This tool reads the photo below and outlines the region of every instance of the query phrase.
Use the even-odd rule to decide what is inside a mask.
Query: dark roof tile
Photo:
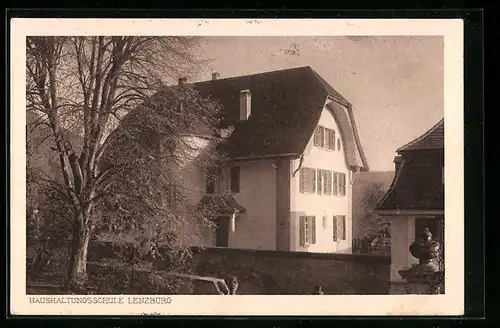
[[[285,156],[298,157],[303,153],[319,121],[327,96],[331,95],[345,106],[350,106],[349,102],[343,97],[311,68],[307,66],[297,68],[188,84],[205,97],[210,97],[217,100],[223,106],[223,118],[221,128],[232,124],[236,128],[229,138],[225,148],[230,158],[239,160],[246,159]],[[338,122],[343,136],[347,163],[352,167],[367,169],[366,160],[360,146],[356,141],[354,128],[348,113],[341,105],[333,104],[329,107]],[[241,90],[250,90],[252,95],[251,114],[247,121],[239,121],[239,96]]]
[[[397,211],[420,210],[444,210],[444,185],[442,181],[443,167],[443,155],[441,152],[437,154],[422,156],[414,156],[409,160],[404,158],[389,190],[377,207],[378,210],[393,210]]]
[[[417,150],[443,149],[444,149],[444,118],[422,135],[403,146],[398,149],[397,152],[401,152]]]

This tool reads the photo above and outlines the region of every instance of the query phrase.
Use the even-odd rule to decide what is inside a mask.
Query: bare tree
[[[143,228],[149,220],[149,226],[170,226],[170,230],[175,230],[173,217],[163,214],[172,212],[172,202],[165,202],[162,195],[175,184],[165,167],[172,167],[186,160],[186,156],[193,154],[193,147],[181,133],[202,127],[210,133],[217,122],[218,105],[201,97],[192,89],[167,87],[169,79],[178,77],[204,64],[195,58],[200,39],[192,37],[134,37],[130,36],[60,37],[28,37],[26,42],[27,64],[27,111],[36,113],[35,126],[48,125],[53,145],[52,150],[58,155],[62,179],[46,176],[41,179],[54,190],[66,205],[65,217],[72,226],[68,279],[69,286],[79,286],[87,280],[86,263],[89,240],[95,228],[105,222],[112,225],[127,219],[130,230]],[[77,146],[68,136],[68,130],[82,138]],[[167,224],[158,223],[159,219],[170,219]]]
[[[376,211],[375,207],[385,194],[385,191],[383,183],[372,183],[365,189],[361,203],[363,211],[363,215],[361,219],[361,226],[363,231],[365,231],[365,235],[369,236],[374,237],[375,234],[388,232],[389,226],[387,219],[379,216]]]

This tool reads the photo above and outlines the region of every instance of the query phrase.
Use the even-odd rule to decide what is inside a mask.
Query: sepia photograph
[[[202,310],[204,296],[264,296],[270,304],[276,296],[282,304],[290,296],[313,297],[305,312],[321,314],[363,314],[353,309],[337,313],[336,305],[356,296],[375,307],[372,296],[395,301],[380,314],[420,314],[427,311],[441,312],[435,305],[454,297],[457,303],[444,314],[460,314],[463,308],[463,273],[450,271],[463,271],[463,185],[445,188],[449,179],[462,179],[462,84],[450,85],[450,76],[462,78],[462,53],[450,54],[448,31],[453,31],[458,50],[462,48],[461,24],[441,21],[444,32],[410,22],[408,33],[387,21],[373,26],[354,19],[355,32],[346,20],[336,20],[340,32],[298,26],[286,32],[266,20],[199,20],[176,20],[177,31],[186,26],[185,33],[145,33],[146,29],[120,29],[120,22],[100,34],[98,20],[78,28],[56,31],[47,21],[36,31],[26,19],[15,49],[24,54],[15,59],[18,73],[17,107],[11,127],[20,130],[16,151],[20,160],[11,166],[18,174],[18,201],[11,231],[12,254],[17,251],[11,274],[18,287],[11,290],[22,306],[62,314],[103,311],[114,306],[117,314],[171,313],[174,304],[201,302],[190,314],[231,311],[249,314],[249,302],[260,302],[255,298],[211,298],[212,309]],[[415,296],[416,310],[404,306],[401,295]],[[444,224],[450,212],[454,213],[453,229]],[[233,25],[235,33],[214,32]],[[453,131],[453,144],[444,133]],[[455,92],[456,100],[448,101],[449,93]],[[232,304],[229,310],[214,310]],[[267,22],[269,34],[262,33]],[[364,313],[377,314],[377,308]]]

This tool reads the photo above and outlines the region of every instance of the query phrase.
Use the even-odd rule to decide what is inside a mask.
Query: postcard
[[[463,22],[459,19],[44,19],[15,18],[11,20],[10,57],[11,170],[10,263],[11,313],[22,315],[328,315],[459,315],[464,313],[464,287]]]

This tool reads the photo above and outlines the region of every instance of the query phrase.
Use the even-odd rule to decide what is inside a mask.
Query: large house
[[[197,204],[212,207],[218,214],[213,218],[216,226],[201,233],[189,230],[197,227],[185,227],[178,241],[192,246],[223,247],[250,249],[315,252],[335,252],[350,253],[352,249],[352,180],[356,172],[369,170],[357,133],[351,104],[310,67],[297,68],[229,78],[220,78],[215,72],[211,80],[190,84],[184,79],[179,79],[179,84],[197,90],[201,95],[217,100],[222,108],[222,120],[220,128],[225,136],[224,151],[228,161],[214,180],[197,159],[204,157],[204,150],[210,148],[211,132],[189,133],[185,135],[186,141],[196,145],[192,159],[181,164],[176,174],[178,182],[186,187],[180,189]],[[37,162],[45,169],[59,175],[57,158],[48,146],[36,152],[45,159]],[[45,167],[47,163],[44,156],[52,156],[54,160],[49,163],[54,170]]]
[[[444,120],[442,119],[425,133],[397,150],[398,155],[394,159],[396,173],[390,189],[377,206],[378,214],[389,217],[391,224],[391,282],[395,284],[404,282],[398,271],[418,261],[410,253],[409,246],[417,237],[426,226],[437,241],[444,241]]]
[[[193,196],[198,198],[200,203],[213,206],[218,212],[215,228],[204,233],[202,237],[188,242],[195,245],[249,249],[315,252],[335,252],[350,253],[352,249],[352,189],[353,173],[369,170],[356,129],[351,104],[310,67],[297,68],[229,78],[219,78],[218,74],[213,74],[212,80],[190,84],[181,79],[183,85],[196,89],[200,94],[217,100],[223,107],[222,128],[229,132],[224,148],[229,159],[216,179],[208,179],[203,170],[197,169],[195,164],[185,166],[183,178]],[[200,138],[200,144],[209,144]]]

